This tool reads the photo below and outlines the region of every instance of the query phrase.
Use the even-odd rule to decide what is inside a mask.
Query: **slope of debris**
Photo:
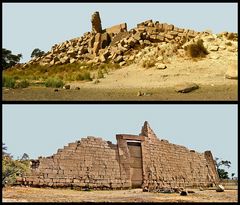
[[[82,62],[99,64],[108,62],[117,63],[121,66],[133,63],[142,63],[144,66],[144,61],[151,61],[153,58],[153,65],[165,69],[162,63],[166,63],[166,56],[170,56],[174,54],[180,54],[184,53],[184,47],[194,42],[198,39],[202,39],[204,45],[208,51],[213,52],[227,49],[233,52],[237,52],[237,34],[225,32],[217,35],[209,32],[199,32],[192,30],[180,28],[170,24],[149,20],[136,25],[138,26],[128,31],[126,23],[116,25],[110,28],[102,29],[101,24],[101,20],[98,12],[95,12],[92,17],[92,31],[84,34],[83,36],[69,40],[59,44],[55,44],[49,52],[42,56],[31,60],[24,65],[38,64],[43,65],[59,65],[77,62]]]

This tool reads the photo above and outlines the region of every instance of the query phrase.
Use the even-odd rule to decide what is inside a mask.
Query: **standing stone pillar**
[[[100,17],[99,12],[94,12],[92,16],[91,22],[92,24],[92,32],[95,33],[102,33],[102,28],[101,21]]]

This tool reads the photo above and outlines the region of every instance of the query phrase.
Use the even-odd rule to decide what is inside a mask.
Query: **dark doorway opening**
[[[141,143],[139,142],[127,142],[128,150],[129,148],[130,158],[130,173],[132,188],[141,188],[143,181],[143,173],[142,158]]]

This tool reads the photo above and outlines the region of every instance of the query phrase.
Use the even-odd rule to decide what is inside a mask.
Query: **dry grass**
[[[208,53],[207,49],[205,48],[203,44],[203,40],[199,39],[197,42],[190,44],[184,47],[184,51],[185,50],[187,55],[193,58],[205,57]]]
[[[149,58],[142,61],[142,65],[144,68],[148,68],[147,69],[152,67],[155,66],[156,60],[156,58]]]
[[[79,191],[67,189],[36,188],[16,187],[10,188],[3,188],[3,199],[23,201],[34,202],[237,202],[237,190],[227,190],[224,192],[216,192],[215,190],[211,190],[199,191],[198,189],[194,189],[195,193],[192,193],[187,196],[181,196],[177,193],[168,194],[160,193],[155,193],[143,192],[142,189],[120,190],[115,190],[107,191],[109,190],[99,191]]]
[[[16,80],[17,79],[22,79],[32,81],[40,81],[44,82],[45,81],[49,78],[57,78],[63,81],[91,81],[93,77],[93,73],[98,72],[96,71],[101,70],[101,72],[108,73],[108,71],[117,69],[121,66],[117,65],[119,64],[107,63],[99,65],[95,64],[88,64],[81,62],[78,62],[74,63],[65,65],[43,66],[37,64],[24,67],[13,67],[9,69],[3,71],[3,75],[6,76],[10,77]]]

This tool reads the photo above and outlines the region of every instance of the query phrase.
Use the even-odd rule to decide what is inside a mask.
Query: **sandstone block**
[[[174,36],[169,34],[165,34],[165,36],[164,34],[165,38],[170,39],[170,40],[174,39]]]
[[[70,58],[70,62],[71,64],[77,61],[76,59],[72,58]]]
[[[174,31],[171,31],[167,33],[169,33],[169,34],[175,37],[178,36],[178,32]]]
[[[152,44],[151,43],[149,40],[144,40],[143,43],[148,46]]]
[[[216,192],[224,192],[225,189],[224,189],[223,185],[217,185],[216,190]]]
[[[95,38],[94,42],[100,42],[101,40],[101,33],[97,33],[95,36]]]
[[[208,50],[211,51],[218,51],[219,47],[220,46],[211,45],[209,47],[208,45]]]
[[[167,31],[172,31],[174,29],[174,25],[170,24],[171,25],[166,25],[166,27],[165,27]]]
[[[122,32],[126,32],[127,30],[127,24],[125,23],[121,23],[123,24],[116,25],[106,29],[106,32],[109,33],[115,33],[116,34]]]
[[[111,39],[108,33],[103,33],[102,35],[101,33],[101,37],[100,41],[101,39],[101,43],[100,47],[103,48],[107,47],[110,43],[111,41]]]
[[[163,24],[158,24],[157,23],[156,28],[158,32],[163,32],[164,30]]]
[[[150,22],[150,24],[154,22],[153,21],[152,19],[148,20],[147,20],[143,22],[144,27],[145,26],[148,26],[149,24]]]
[[[135,34],[134,33],[133,37],[135,40],[140,41],[142,38],[142,33],[139,32]]]
[[[167,68],[167,66],[165,64],[161,63],[156,63],[155,66],[156,64],[156,68],[162,70]]]
[[[60,61],[62,64],[69,63],[70,62],[70,58],[68,56],[64,56],[64,57],[60,59]]]
[[[94,12],[92,16],[91,22],[92,24],[92,32],[95,33],[100,33],[102,32],[102,28],[100,16],[99,12]]]
[[[100,49],[100,45],[101,46],[100,42],[94,42],[93,50],[93,54],[96,55],[97,55]]]
[[[199,86],[197,84],[193,83],[181,83],[183,84],[179,84],[175,86],[175,91],[178,92],[182,93],[186,93],[190,92],[199,88]]]

